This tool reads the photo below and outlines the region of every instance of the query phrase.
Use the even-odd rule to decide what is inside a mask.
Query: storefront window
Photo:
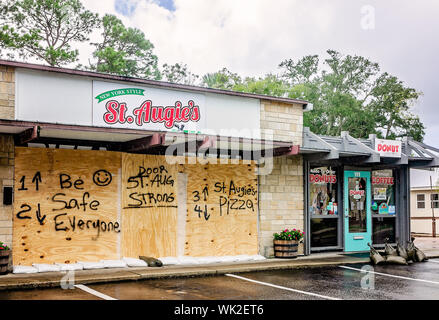
[[[320,219],[316,218],[311,220],[311,247],[315,248],[318,247],[326,247],[337,246],[337,241],[338,219]]]
[[[310,200],[309,206],[311,215],[338,215],[337,192],[337,180],[336,171],[330,167],[319,167],[317,168],[311,168],[309,176]]]
[[[387,238],[389,243],[395,243],[395,219],[392,217],[383,218],[385,217],[379,217],[377,218],[373,218],[373,231],[372,240],[374,244],[384,244]]]
[[[372,214],[384,214],[393,215],[396,213],[395,200],[395,193],[393,171],[391,170],[377,170],[372,172]]]
[[[373,227],[373,231],[372,240],[374,244],[381,244],[385,243],[387,238],[389,243],[395,242],[395,217],[396,213],[395,196],[395,181],[393,173],[393,170],[377,170],[372,172],[372,208],[373,217],[372,221]]]
[[[310,169],[309,180],[309,209],[311,216],[311,248],[317,248],[334,247],[338,245],[338,234],[339,222],[337,196],[337,177],[336,170],[331,167],[315,167]]]
[[[348,179],[349,205],[349,233],[358,233],[367,232],[367,223],[366,219],[367,215],[367,208],[365,204],[367,203],[366,183],[367,183],[365,178],[352,178],[354,177]]]

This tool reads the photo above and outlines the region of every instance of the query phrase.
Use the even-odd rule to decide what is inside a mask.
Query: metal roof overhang
[[[391,166],[406,165],[412,168],[425,169],[439,167],[439,149],[416,141],[408,137],[403,137],[401,143],[402,147],[401,158],[381,157],[379,153],[374,150],[376,135],[370,135],[368,139],[356,139],[350,136],[348,132],[342,132],[340,137],[317,135],[311,132],[309,128],[305,127],[303,134],[303,143],[300,152],[308,160],[312,162],[326,163],[331,161],[335,162],[352,164],[375,165]]]
[[[71,125],[11,120],[0,120],[0,133],[13,134],[16,146],[33,146],[42,145],[47,147],[79,149],[105,149],[111,151],[152,154],[163,154],[171,152],[175,156],[188,155],[196,155],[201,153],[206,156],[238,158],[248,160],[257,160],[271,157],[295,155],[299,153],[299,146],[288,142],[266,140],[179,132],[152,131],[132,129]]]

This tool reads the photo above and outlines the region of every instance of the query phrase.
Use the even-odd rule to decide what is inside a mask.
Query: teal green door
[[[344,176],[344,233],[345,251],[347,252],[364,251],[369,250],[368,243],[371,243],[371,185],[370,187],[371,179],[370,172],[360,171],[345,171]]]

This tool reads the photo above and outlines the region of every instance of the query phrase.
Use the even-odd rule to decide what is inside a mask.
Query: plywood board
[[[129,257],[150,256],[155,257],[176,256],[177,248],[177,164],[168,164],[164,156],[159,156],[132,154],[123,154],[122,162],[122,251],[124,256]]]
[[[72,263],[78,261],[98,261],[102,259],[120,259],[119,242],[121,229],[119,215],[120,202],[118,196],[121,159],[121,154],[115,152],[35,148],[26,148],[16,147],[15,152],[15,189],[13,231],[13,265],[30,265],[34,263]]]
[[[192,256],[220,256],[229,255],[258,254],[257,221],[258,204],[257,179],[254,164],[240,164],[227,164],[185,165],[184,170],[187,175],[187,210],[185,255]]]

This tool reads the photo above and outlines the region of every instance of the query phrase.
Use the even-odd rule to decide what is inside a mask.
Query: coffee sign
[[[400,158],[401,156],[401,141],[394,140],[376,139],[375,142],[375,150],[379,153],[381,157],[387,157]]]
[[[190,92],[146,87],[129,86],[117,83],[104,82],[100,81],[93,81],[93,125],[111,127],[141,129],[159,131],[173,131],[196,132],[204,126],[205,111],[204,113],[205,95]]]

